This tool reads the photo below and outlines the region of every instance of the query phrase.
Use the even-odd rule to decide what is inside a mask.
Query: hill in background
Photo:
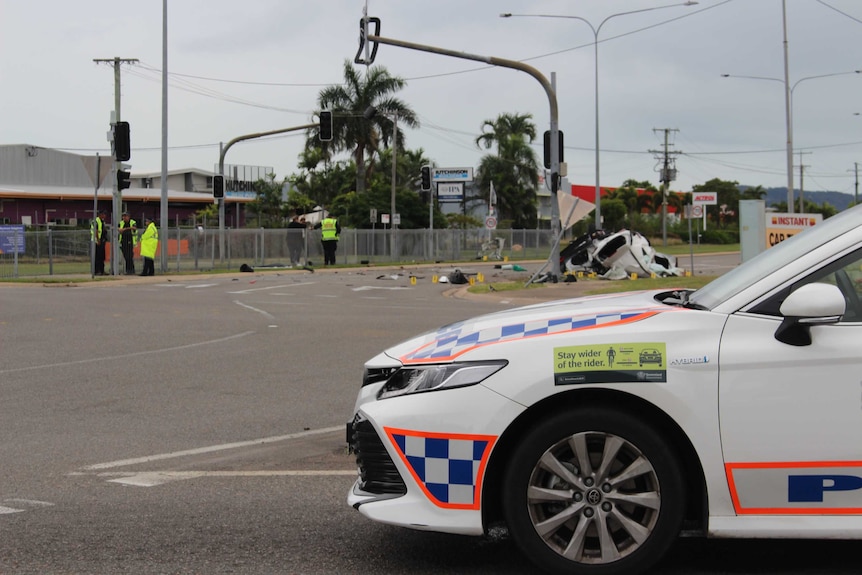
[[[854,202],[854,194],[849,194],[841,192],[829,191],[806,191],[804,194],[804,199],[820,205],[828,203],[834,207],[839,211],[846,209],[850,204]],[[767,207],[782,202],[786,202],[787,196],[786,187],[779,188],[768,188],[767,193],[765,198]],[[794,195],[794,202],[798,205],[799,192],[797,189]],[[749,186],[740,186],[742,190]]]

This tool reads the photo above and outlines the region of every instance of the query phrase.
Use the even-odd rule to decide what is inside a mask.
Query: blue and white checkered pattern
[[[480,469],[487,453],[490,440],[444,438],[392,433],[392,438],[417,479],[423,484],[428,494],[438,503],[447,506],[462,506],[477,509],[479,500],[477,489]]]
[[[498,325],[476,331],[468,331],[462,324],[434,334],[431,341],[401,359],[406,362],[453,358],[476,346],[519,339],[532,336],[549,335],[608,324],[631,319],[641,316],[647,317],[656,312],[640,309],[632,312],[601,314],[590,316],[553,318],[507,325]]]

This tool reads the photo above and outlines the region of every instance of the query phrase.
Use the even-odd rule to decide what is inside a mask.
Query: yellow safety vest
[[[158,234],[158,230],[155,224],[151,222],[147,227],[141,237],[141,245],[140,252],[142,257],[154,259],[157,251],[159,241]]]
[[[97,216],[93,223],[91,227],[91,240],[99,241],[102,239],[103,229],[103,223],[101,218]],[[93,234],[95,230],[95,235]]]
[[[339,238],[337,231],[337,220],[333,218],[325,218],[321,223],[322,237],[322,241],[330,241],[335,240],[336,242]]]
[[[122,237],[122,232],[126,227],[126,222],[123,220],[121,220],[119,226],[120,233]],[[137,236],[134,232],[130,232],[132,239],[132,246],[135,246],[137,243]],[[132,228],[136,226],[136,220],[130,219],[128,227]]]

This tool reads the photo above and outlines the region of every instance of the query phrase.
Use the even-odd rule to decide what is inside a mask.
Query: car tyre
[[[679,534],[686,497],[679,463],[664,438],[650,426],[616,410],[603,408],[571,410],[554,416],[529,430],[514,450],[504,477],[504,511],[510,534],[524,553],[540,567],[550,572],[580,575],[610,575],[638,573],[650,567],[663,555]]]

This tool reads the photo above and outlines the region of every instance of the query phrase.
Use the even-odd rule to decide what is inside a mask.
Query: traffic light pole
[[[296,131],[318,127],[319,123],[312,123],[303,125],[282,129],[256,133],[240,136],[231,140],[225,145],[221,147],[219,160],[218,175],[224,176],[224,162],[227,151],[235,144],[242,141],[259,138],[267,136]],[[223,263],[225,256],[225,206],[224,204],[225,198],[219,198],[219,254],[220,262]],[[225,196],[227,193],[227,189],[225,189]]]
[[[112,209],[111,240],[111,273],[117,276],[118,268],[118,251],[117,247],[118,235],[117,225],[120,220],[120,210],[122,203],[122,191],[118,188],[117,173],[122,164],[116,159],[116,154],[113,154],[113,168]],[[114,75],[114,112],[112,120],[112,125],[121,121],[121,64],[132,64],[137,63],[139,59],[115,57],[111,59],[94,59],[94,63],[109,63],[113,65]],[[112,150],[114,145],[112,140]]]
[[[559,134],[558,121],[558,105],[555,91],[548,79],[535,68],[522,62],[487,56],[478,55],[393,39],[367,33],[368,25],[361,26],[361,33],[366,37],[360,38],[360,42],[367,42],[366,47],[373,43],[385,44],[462,59],[477,61],[500,67],[504,67],[526,72],[540,82],[548,97],[550,108],[550,127],[551,191],[552,195],[551,218],[552,233],[556,236],[559,232],[560,222],[559,205],[557,199],[560,177]],[[553,281],[560,277],[559,243],[555,242],[550,255],[552,270]],[[362,63],[371,64],[373,60],[366,49],[366,59]]]

